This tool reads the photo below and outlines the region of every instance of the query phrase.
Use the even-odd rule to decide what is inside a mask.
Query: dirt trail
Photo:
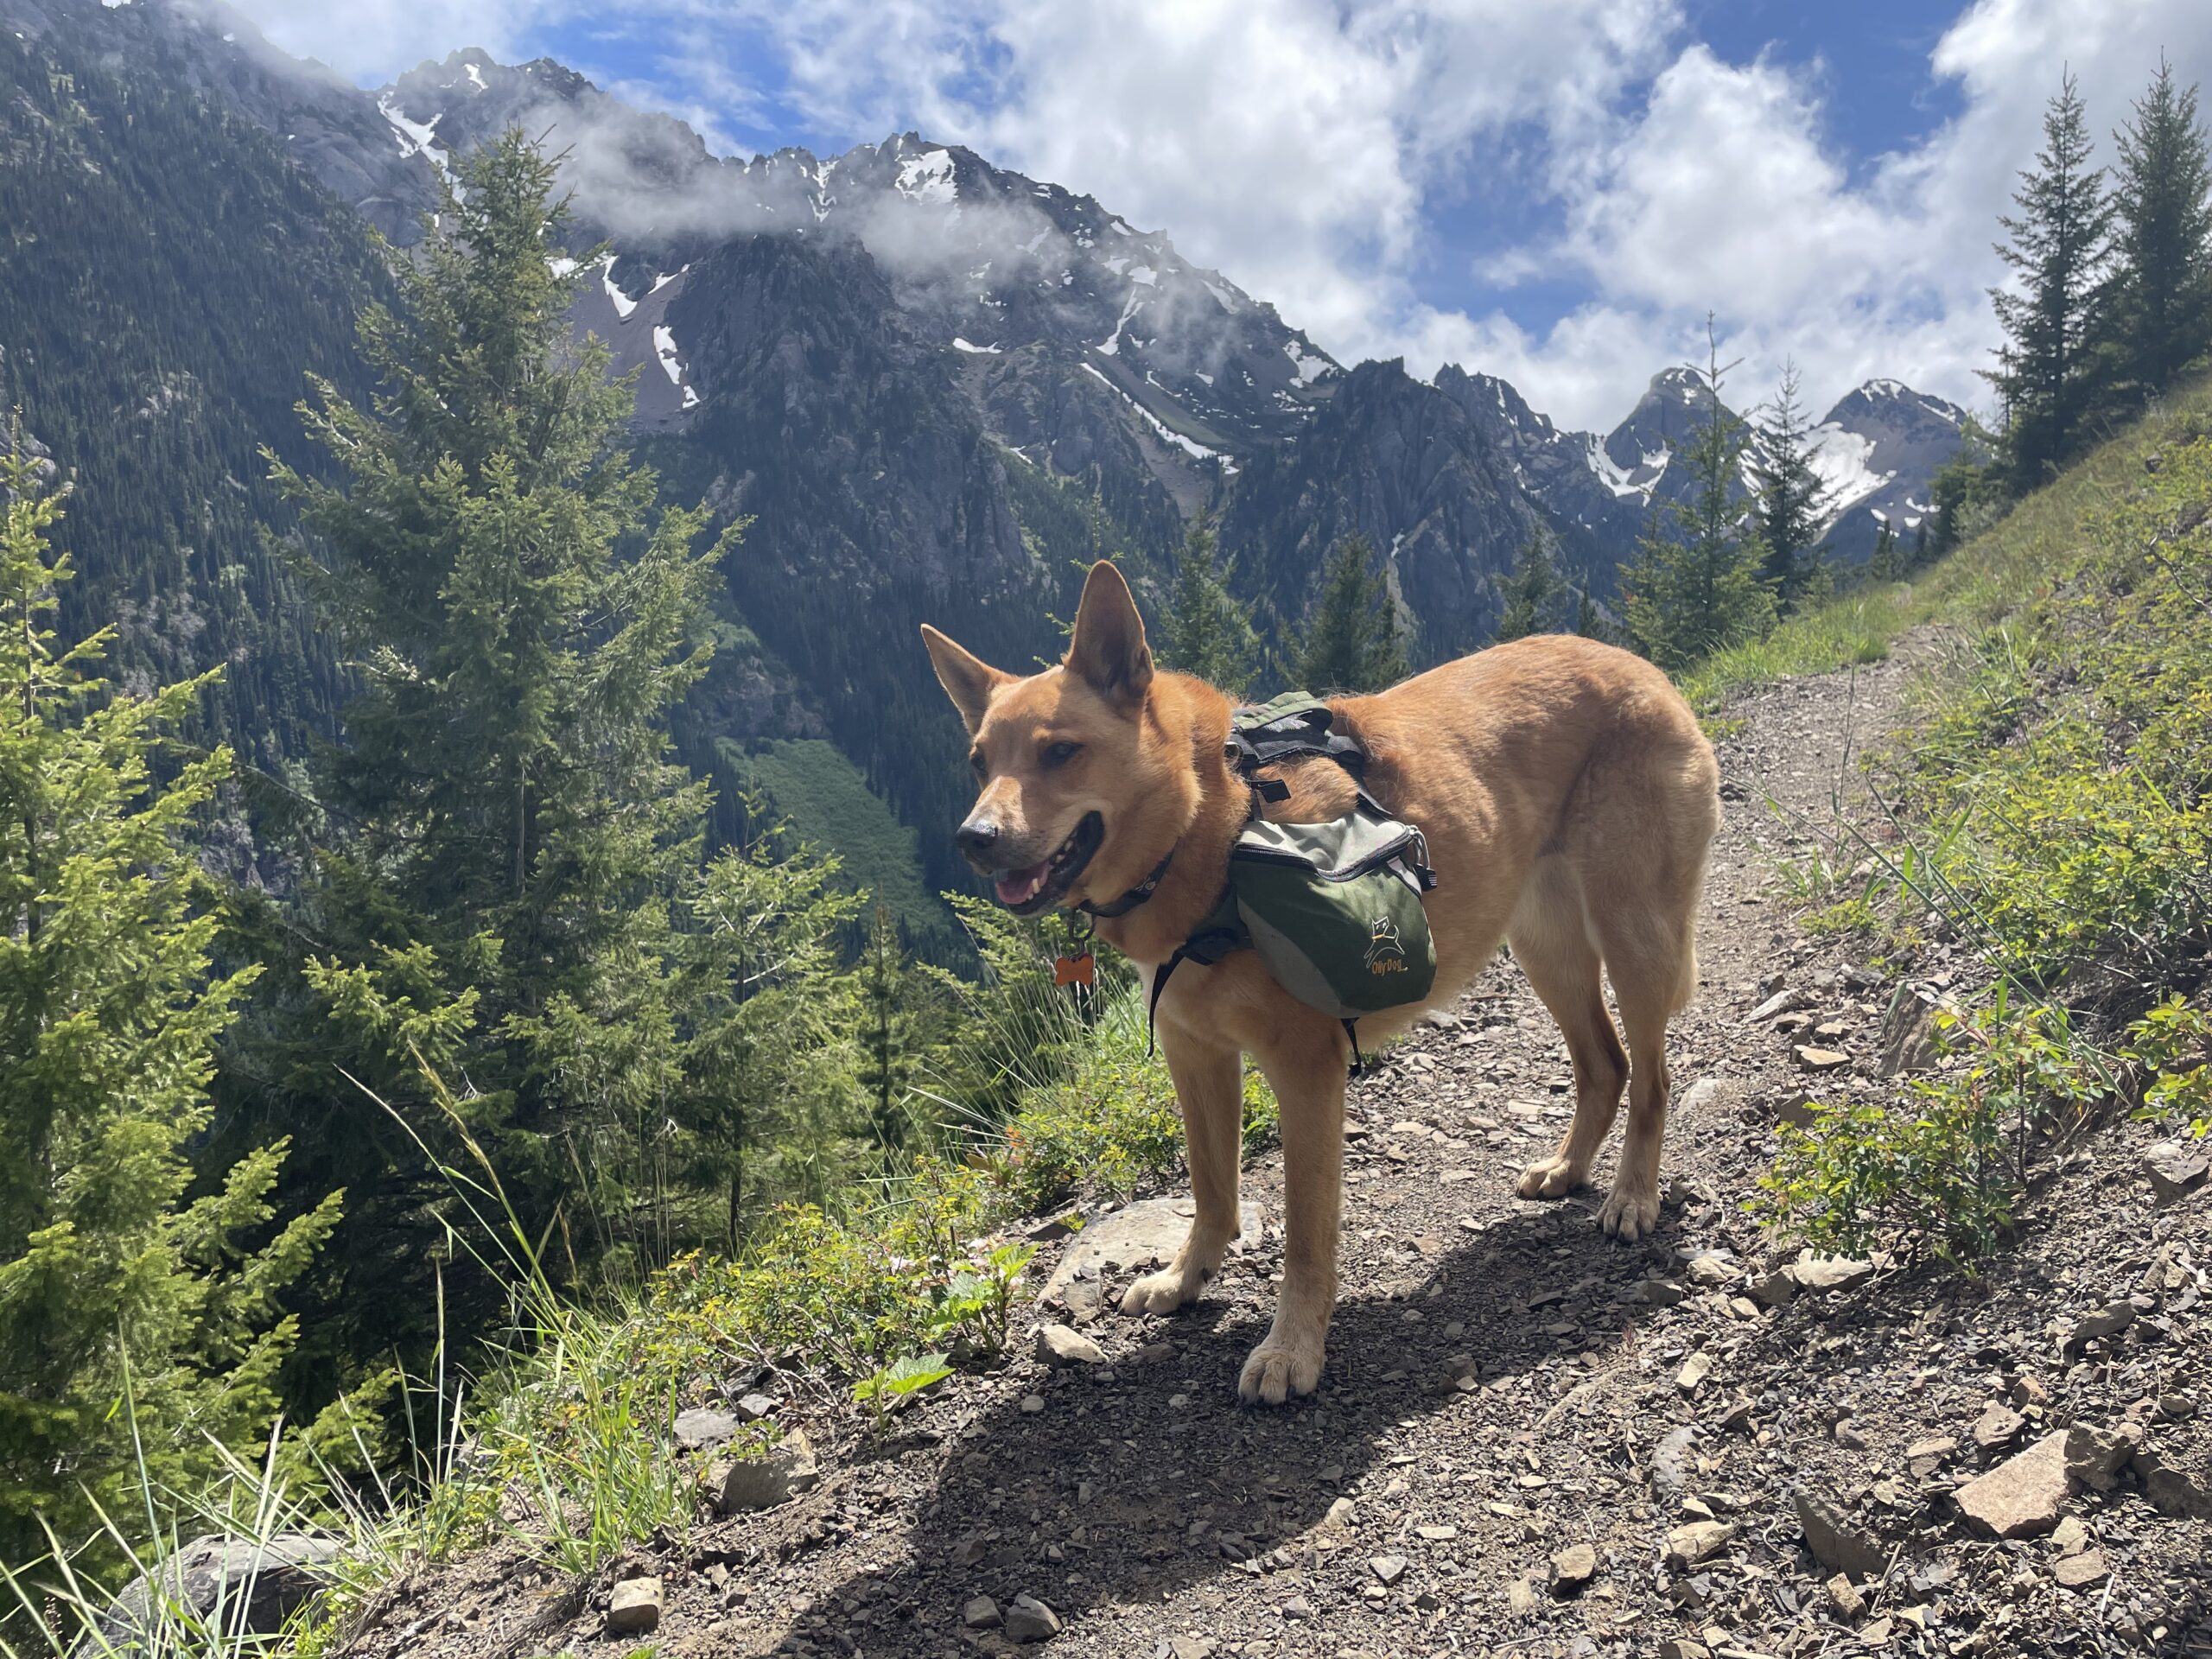
[[[905,1439],[874,1456],[847,1448],[818,1491],[646,1553],[667,1585],[661,1654],[938,1654],[1014,1649],[975,1598],[1045,1602],[1063,1626],[1038,1652],[1102,1656],[1535,1655],[2037,1654],[2115,1650],[2207,1652],[2207,1524],[2155,1511],[2134,1474],[2069,1505],[2085,1533],[2006,1544],[1970,1537],[1949,1495],[1979,1465],[1973,1431],[1993,1402],[2024,1404],[2019,1445],[2075,1421],[2113,1424],[2133,1410],[2183,1474],[2212,1483],[2205,1268],[2212,1266],[2212,1199],[2156,1210],[2135,1169],[2144,1131],[2118,1129],[2045,1195],[2041,1230],[1977,1287],[1928,1275],[1759,1306],[1745,1294],[1781,1262],[1745,1209],[1773,1148],[1775,1115],[1808,1086],[1792,1046],[1813,1041],[1851,1057],[1820,1089],[1873,1091],[1882,1015],[1897,988],[1802,934],[1777,890],[1790,813],[1824,823],[1860,749],[1891,729],[1917,643],[1878,667],[1767,686],[1738,700],[1721,751],[1726,810],[1705,903],[1700,997],[1672,1035],[1677,1099],[1662,1179],[1670,1195],[1656,1238],[1624,1248],[1595,1226],[1611,1155],[1590,1190],[1559,1204],[1517,1200],[1514,1177],[1558,1138],[1572,1102],[1558,1033],[1509,963],[1354,1088],[1340,1305],[1319,1394],[1281,1411],[1238,1408],[1237,1368],[1265,1328],[1279,1257],[1280,1165],[1260,1160],[1245,1187],[1271,1224],[1194,1307],[1170,1318],[1124,1320],[1109,1309],[1081,1325],[1107,1363],[1049,1370],[1027,1357],[917,1409]],[[588,1601],[564,1627],[524,1631],[537,1591],[490,1560],[447,1582],[444,1653],[623,1652]],[[1798,1490],[1829,1499],[1861,1569],[1839,1606],[1802,1541]],[[2130,1294],[2144,1302],[2132,1329],[2081,1356],[2060,1353],[2070,1322]],[[1817,1039],[1747,1018],[1778,976],[1832,1031]]]

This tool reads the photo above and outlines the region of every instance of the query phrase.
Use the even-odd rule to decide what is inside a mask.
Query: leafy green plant
[[[1007,1243],[995,1248],[978,1262],[962,1262],[947,1278],[932,1316],[932,1325],[938,1332],[955,1337],[971,1354],[993,1360],[1003,1352],[1009,1332],[1009,1308],[1015,1282],[1038,1250],[1036,1245]]]
[[[906,1401],[951,1375],[953,1370],[944,1352],[905,1356],[860,1379],[854,1386],[854,1399],[871,1408],[874,1429],[879,1437],[887,1430],[890,1414]]]

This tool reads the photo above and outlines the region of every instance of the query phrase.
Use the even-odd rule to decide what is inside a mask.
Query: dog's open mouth
[[[1001,904],[1021,916],[1038,913],[1057,903],[1086,868],[1103,840],[1103,817],[1097,811],[1087,812],[1061,845],[1046,861],[1025,868],[1000,873],[994,881],[994,894]]]

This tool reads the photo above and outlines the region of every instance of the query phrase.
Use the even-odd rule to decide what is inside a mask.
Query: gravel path
[[[1751,1211],[1778,1115],[1811,1087],[1876,1095],[1884,1015],[1904,990],[1797,928],[1778,869],[1853,792],[1857,752],[1893,728],[1910,666],[1936,647],[1923,637],[1875,668],[1763,687],[1736,702],[1721,751],[1726,810],[1705,904],[1700,998],[1672,1035],[1678,1094],[1662,1173],[1669,1199],[1655,1239],[1624,1248],[1596,1228],[1609,1158],[1589,1191],[1554,1205],[1516,1198],[1514,1176],[1555,1141],[1572,1108],[1563,1045],[1510,963],[1353,1089],[1341,1300],[1320,1391],[1286,1410],[1239,1408],[1236,1376],[1271,1306],[1281,1173],[1272,1157],[1247,1171],[1247,1194],[1271,1223],[1192,1310],[1136,1321],[1111,1311],[1122,1269],[1039,1312],[1090,1337],[1103,1359],[1049,1367],[1030,1357],[939,1392],[889,1449],[835,1452],[820,1488],[778,1509],[665,1541],[607,1574],[658,1573],[667,1611],[652,1638],[604,1636],[607,1581],[568,1606],[510,1560],[480,1558],[426,1585],[352,1649],[359,1653],[611,1653],[930,1655],[1001,1651],[1058,1622],[1039,1652],[1166,1659],[1211,1656],[1662,1655],[1681,1659],[1863,1652],[2002,1656],[2120,1651],[2212,1654],[2212,1332],[2202,1305],[2212,1263],[2212,1194],[2158,1208],[2138,1166],[2149,1130],[2125,1124],[2093,1140],[2042,1195],[2024,1242],[1981,1280],[1840,1268],[1840,1287],[1800,1289]],[[2061,1481],[2057,1532],[2011,1542],[1977,1535],[1953,1494],[1980,1470],[2074,1424],[2141,1438],[2146,1452],[2103,1493]],[[2068,1341],[2083,1315],[2124,1304],[2126,1328],[2080,1346]],[[1748,1018],[1777,986],[1803,993],[1805,1007],[1783,1020]],[[1832,1076],[1808,1077],[1798,1045],[1848,1057]],[[1809,1553],[1800,1493],[1815,1497],[1824,1563]],[[1915,966],[1923,982],[1955,970],[1938,955]]]

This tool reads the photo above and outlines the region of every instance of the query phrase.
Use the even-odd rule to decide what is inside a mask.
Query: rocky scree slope
[[[636,1548],[588,1584],[564,1583],[499,1551],[407,1580],[340,1650],[365,1656],[583,1652],[645,1618],[662,1655],[906,1655],[1042,1650],[1154,1659],[1494,1653],[1715,1659],[1868,1650],[1923,1656],[2200,1652],[2211,1642],[2212,1190],[2158,1185],[2142,1164],[2149,1128],[2123,1124],[2081,1147],[2034,1202],[2022,1243],[1975,1281],[1777,1249],[1748,1211],[1781,1118],[1812,1088],[1863,1098],[1894,1091],[1932,1055],[1916,993],[1959,986],[1973,964],[1938,953],[1903,985],[1802,934],[1777,892],[1777,861],[1802,853],[1853,776],[1850,757],[1893,721],[1912,650],[1876,669],[1773,684],[1738,699],[1722,753],[1726,819],[1705,903],[1700,999],[1675,1028],[1667,1209],[1651,1242],[1620,1248],[1594,1225],[1605,1181],[1560,1205],[1516,1199],[1514,1177],[1562,1130],[1572,1097],[1557,1033],[1508,963],[1356,1085],[1348,1140],[1343,1299],[1318,1394],[1279,1412],[1239,1408],[1234,1379],[1268,1313],[1279,1267],[1280,1161],[1263,1158],[1247,1173],[1248,1237],[1203,1300],[1174,1317],[1123,1321],[1112,1302],[1180,1234],[1182,1198],[1096,1205],[1074,1242],[1045,1243],[1033,1357],[944,1385],[874,1444],[797,1376],[750,1374],[705,1404],[804,1423],[818,1453],[751,1510]]]

